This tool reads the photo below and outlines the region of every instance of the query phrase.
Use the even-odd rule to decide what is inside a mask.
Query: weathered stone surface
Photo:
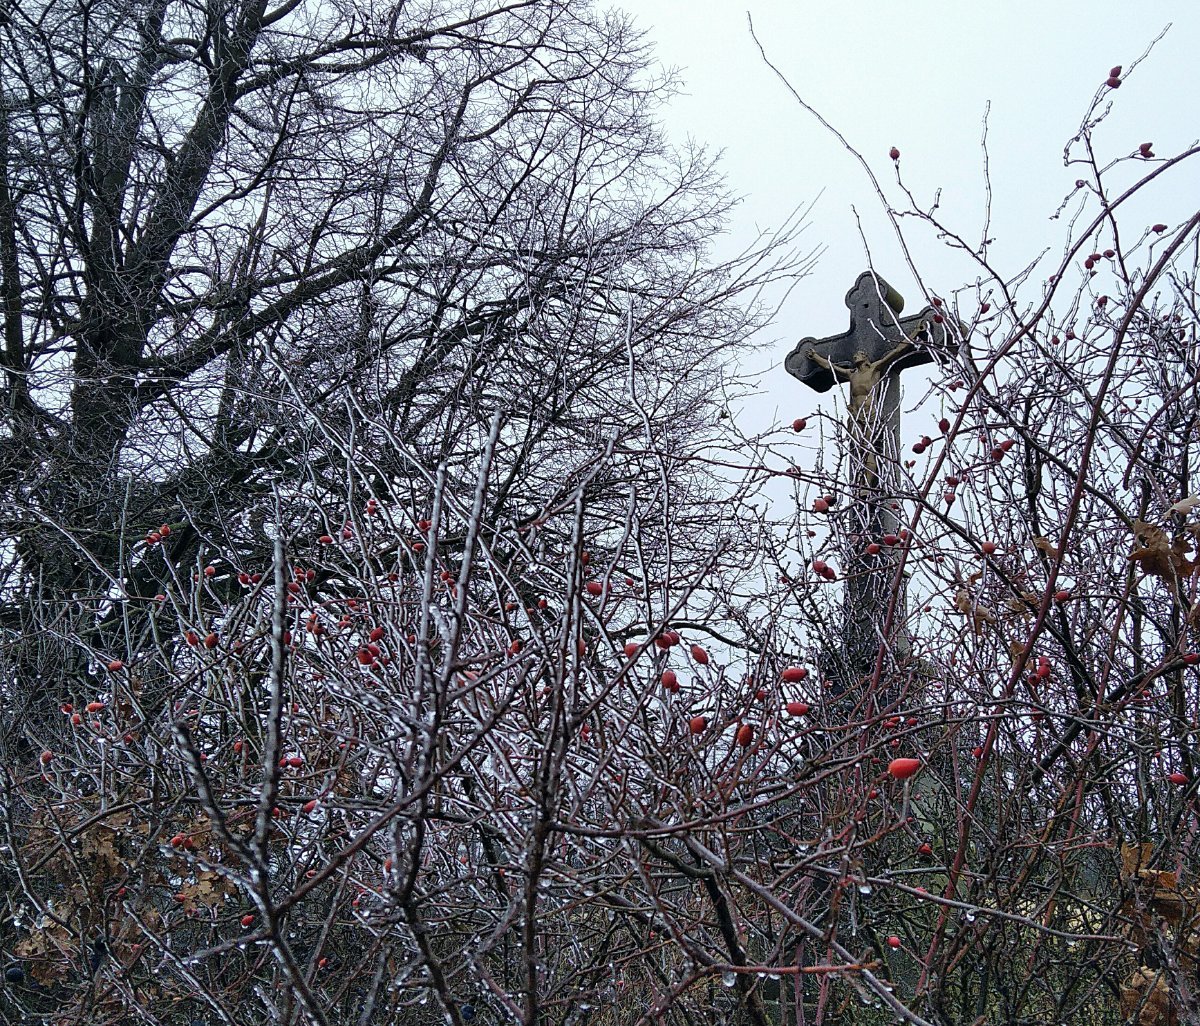
[[[850,327],[847,332],[821,339],[807,337],[801,340],[785,360],[785,370],[816,391],[825,392],[836,383],[835,374],[808,357],[809,350],[814,350],[834,364],[845,367],[853,367],[855,354],[861,352],[872,362],[881,358],[903,340],[913,338],[926,323],[928,336],[890,366],[889,373],[893,375],[905,369],[932,363],[934,350],[952,351],[958,344],[958,335],[952,316],[929,306],[914,315],[903,317],[904,300],[898,292],[872,271],[864,271],[846,295],[845,302],[850,312]],[[942,317],[941,323],[935,322],[935,316]]]

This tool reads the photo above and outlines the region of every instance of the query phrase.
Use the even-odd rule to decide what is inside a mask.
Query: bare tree
[[[85,654],[123,650],[149,622],[137,611],[216,543],[232,565],[261,563],[267,554],[260,528],[278,486],[318,495],[348,469],[326,448],[322,426],[369,433],[355,480],[365,496],[407,495],[421,487],[394,440],[468,484],[493,412],[503,411],[492,519],[530,521],[568,497],[598,451],[653,430],[663,443],[703,434],[717,351],[747,337],[753,313],[732,303],[772,274],[763,263],[700,270],[697,259],[729,204],[702,152],[668,149],[652,117],[668,89],[626,21],[573,2],[522,2],[485,5],[403,4],[391,9],[313,5],[9,5],[3,24],[3,244],[7,398],[1,468],[11,557],[2,616],[10,646],[10,735],[31,711],[42,730],[61,696],[34,682],[89,673]],[[148,559],[142,543],[164,522],[173,529]],[[47,643],[46,631],[83,640],[82,648]],[[621,491],[627,480],[594,480],[593,486]]]

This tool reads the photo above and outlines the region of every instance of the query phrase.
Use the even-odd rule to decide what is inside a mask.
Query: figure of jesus
[[[852,368],[835,364],[826,357],[811,349],[807,353],[808,358],[831,372],[836,380],[848,382],[850,390],[849,406],[850,422],[862,450],[866,486],[873,488],[878,484],[877,445],[878,423],[875,414],[875,406],[877,386],[892,365],[914,347],[914,339],[920,339],[927,330],[923,323],[912,339],[906,338],[874,362],[862,351],[854,352]]]

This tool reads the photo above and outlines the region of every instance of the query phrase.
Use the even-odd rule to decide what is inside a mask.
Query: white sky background
[[[846,331],[845,292],[868,263],[864,234],[875,266],[904,296],[909,314],[926,305],[868,178],[842,144],[800,107],[761,59],[747,28],[747,8],[768,55],[796,90],[865,156],[896,206],[905,206],[887,151],[899,147],[903,180],[924,207],[941,188],[940,217],[975,245],[981,237],[986,199],[981,136],[988,101],[988,156],[992,189],[992,261],[1009,276],[1050,247],[1039,281],[1054,271],[1063,251],[1068,219],[1049,220],[1085,169],[1063,166],[1063,149],[1113,64],[1127,69],[1122,88],[1107,91],[1115,108],[1096,135],[1100,157],[1122,157],[1151,141],[1158,156],[1171,156],[1200,138],[1200,2],[1157,2],[982,0],[896,3],[883,0],[624,0],[622,4],[649,33],[661,62],[681,70],[685,91],[666,111],[667,130],[676,140],[692,137],[724,153],[721,165],[734,192],[743,197],[727,238],[717,241],[716,257],[731,257],[761,230],[779,226],[794,208],[814,203],[803,239],[825,250],[812,274],[798,283],[761,342],[768,346],[752,364],[767,394],[735,414],[749,434],[820,408],[834,413],[833,392],[818,397],[784,372],[781,361],[799,338]],[[922,279],[942,296],[976,279],[979,270],[913,220],[906,237]],[[1200,205],[1200,185],[1193,162],[1185,162],[1154,186],[1155,207],[1125,214],[1127,228],[1160,221],[1173,225]],[[925,393],[926,379],[911,371],[906,376],[905,412]],[[906,417],[905,439],[931,429],[924,414]],[[1134,161],[1114,172],[1114,181],[1132,181],[1146,166]],[[1129,68],[1169,22],[1171,29],[1133,73]]]

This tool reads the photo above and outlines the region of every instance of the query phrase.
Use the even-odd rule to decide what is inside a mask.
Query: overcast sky
[[[849,323],[842,296],[867,263],[864,234],[875,266],[905,295],[909,313],[925,305],[866,174],[836,139],[800,107],[761,59],[747,28],[747,7],[767,54],[801,95],[861,151],[898,205],[901,200],[888,150],[897,145],[904,182],[924,205],[941,189],[940,215],[974,242],[981,237],[985,198],[981,137],[987,105],[994,258],[1010,274],[1049,246],[1054,261],[1063,250],[1066,222],[1049,220],[1083,172],[1063,165],[1063,149],[1113,64],[1125,66],[1122,88],[1108,91],[1115,108],[1096,136],[1103,156],[1124,156],[1149,140],[1158,155],[1175,153],[1200,138],[1200,3],[994,0],[895,3],[884,0],[626,0],[624,5],[650,34],[661,60],[682,70],[685,93],[668,109],[668,129],[677,139],[691,136],[724,152],[723,168],[734,191],[744,198],[723,248],[730,254],[756,230],[778,225],[795,207],[812,203],[806,239],[825,250],[812,275],[794,288],[770,334],[778,341],[762,362],[771,401],[747,428],[765,427],[771,413],[787,421],[818,406],[817,397],[782,371],[782,359],[799,337],[844,331]],[[924,280],[944,295],[975,278],[977,271],[935,239],[929,229],[913,224],[907,239]],[[1156,192],[1156,209],[1141,211],[1151,221],[1175,223],[1200,203],[1200,182],[1191,163],[1186,163]],[[1129,68],[1169,23],[1172,27],[1142,64]]]

